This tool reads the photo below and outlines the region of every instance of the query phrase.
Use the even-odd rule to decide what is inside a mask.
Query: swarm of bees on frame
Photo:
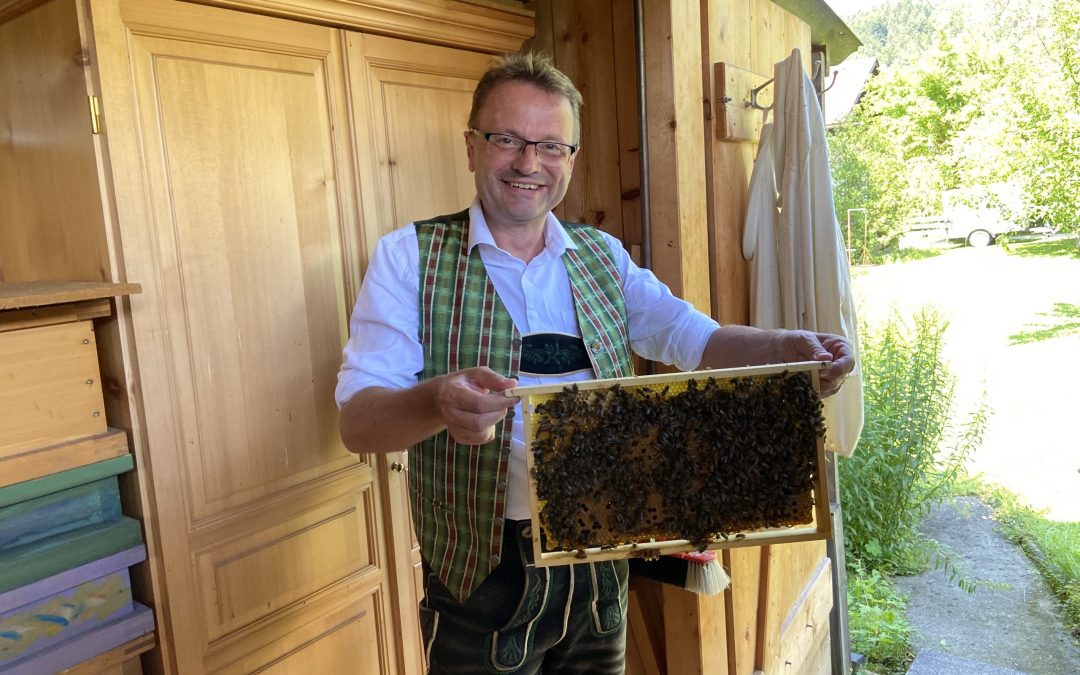
[[[723,379],[709,378],[675,384],[583,390],[571,385],[535,407],[534,460],[533,470],[541,523],[549,550],[578,550],[596,547],[607,548],[651,540],[685,539],[702,549],[735,533],[811,523],[813,516],[813,490],[817,468],[817,442],[825,433],[821,401],[806,372]]]

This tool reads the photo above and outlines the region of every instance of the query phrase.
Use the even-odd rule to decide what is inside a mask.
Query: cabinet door
[[[365,227],[363,234],[369,251],[379,236],[414,220],[458,211],[468,206],[476,193],[463,138],[476,82],[493,59],[488,55],[355,33],[347,35],[347,64],[352,94]],[[405,452],[380,457],[380,468],[388,478],[386,511],[396,556],[394,562],[402,645],[403,673],[423,673],[416,605],[422,594],[421,558],[412,532],[406,486]]]
[[[458,211],[469,205],[475,193],[473,177],[468,168],[464,137],[476,81],[493,61],[490,55],[350,32],[347,38],[348,71],[354,100],[354,113],[364,210],[365,236],[370,251],[378,237],[413,220]]]
[[[378,479],[368,459],[352,456],[340,442],[333,393],[347,328],[349,248],[355,201],[339,33],[331,29],[183,3],[92,1],[102,68],[102,88],[108,120],[126,277],[141,281],[145,292],[130,304],[145,422],[141,440],[148,449],[153,512],[159,622],[166,666],[176,672],[300,672],[304,664],[318,664],[318,672],[394,672],[396,663]],[[125,81],[117,64],[129,60]]]
[[[87,47],[80,33],[75,0],[54,0],[43,3],[25,3],[31,9],[9,21],[0,21],[0,283],[48,280],[104,281],[111,278],[97,175],[94,137],[89,122],[87,68],[82,55]]]

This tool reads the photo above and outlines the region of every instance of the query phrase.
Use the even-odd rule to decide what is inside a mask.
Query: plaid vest
[[[513,408],[496,428],[495,440],[483,445],[455,444],[446,430],[410,448],[408,482],[414,524],[423,557],[457,599],[464,601],[498,564],[502,542]],[[477,249],[468,252],[469,220],[467,211],[415,223],[420,252],[420,339],[424,349],[424,369],[418,376],[423,380],[470,367],[485,366],[507,377],[517,377],[521,347],[520,335],[487,274]],[[563,257],[570,281],[579,327],[597,378],[618,377],[633,375],[621,278],[608,246],[594,228],[567,223],[566,230],[579,248],[566,250]]]

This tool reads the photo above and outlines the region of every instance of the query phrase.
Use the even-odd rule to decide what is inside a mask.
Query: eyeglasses
[[[469,132],[485,140],[489,153],[507,155],[523,153],[528,146],[534,146],[538,157],[542,163],[557,163],[563,161],[574,154],[580,146],[551,141],[530,141],[512,135],[501,133],[486,133],[470,127]]]

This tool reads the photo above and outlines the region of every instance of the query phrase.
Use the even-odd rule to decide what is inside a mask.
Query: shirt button
[[[507,481],[499,481],[496,486],[500,489],[505,489],[507,486]]]
[[[521,346],[522,342],[520,338],[514,338],[512,341],[512,347],[517,348]]]
[[[591,350],[594,352],[600,352],[603,348],[602,343],[598,340],[594,340],[590,345]]]
[[[499,565],[501,561],[501,557],[498,555],[492,555],[490,559],[491,567],[493,568]]]

